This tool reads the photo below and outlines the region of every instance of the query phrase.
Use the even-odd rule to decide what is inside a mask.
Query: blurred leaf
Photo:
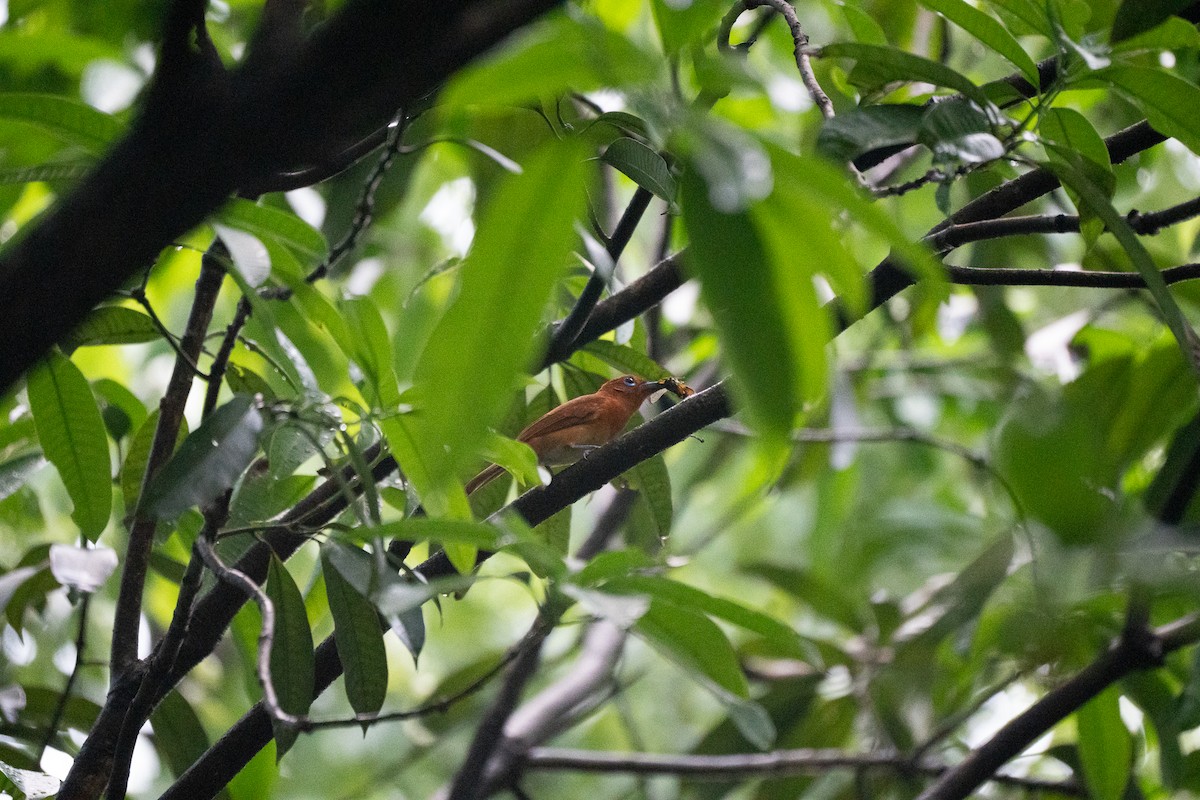
[[[882,46],[888,46],[887,36],[880,24],[867,12],[857,6],[848,4],[841,4],[840,8],[856,40],[861,43]]]
[[[817,147],[822,154],[836,161],[849,162],[868,152],[898,145],[910,144],[916,141],[918,130],[927,109],[911,104],[898,103],[864,106],[855,108],[826,120],[822,125],[817,141]]]
[[[98,155],[104,153],[110,143],[124,133],[124,126],[113,117],[80,101],[53,95],[10,93],[0,92],[0,118],[28,123],[43,129],[64,141],[82,146],[90,152]]]
[[[435,329],[417,365],[414,391],[421,404],[421,416],[412,418],[410,431],[423,461],[421,474],[410,470],[400,461],[432,515],[446,514],[447,505],[440,501],[431,505],[484,441],[488,429],[508,403],[515,378],[526,367],[536,329],[552,287],[560,275],[575,237],[573,226],[583,212],[581,191],[586,173],[583,154],[574,144],[547,148],[528,161],[524,175],[505,177],[483,216],[468,259],[462,270],[462,286],[457,299]],[[522,226],[513,226],[512,219],[522,219]]]
[[[429,541],[441,544],[466,544],[477,547],[494,550],[502,546],[504,542],[495,528],[485,523],[460,520],[413,517],[407,519],[385,523],[371,528],[363,533],[367,536],[388,539],[394,538],[415,541]]]
[[[400,392],[393,369],[392,347],[385,324],[378,308],[369,297],[357,296],[340,301],[339,307],[342,312],[346,325],[352,336],[346,344],[352,357],[366,375],[369,384],[374,390],[374,400],[378,407],[386,412],[394,411],[400,404]]]
[[[897,81],[924,82],[958,91],[982,107],[987,107],[988,103],[980,88],[963,75],[942,64],[892,47],[858,43],[832,43],[821,48],[822,57],[849,58],[855,60],[856,64],[850,80],[869,88],[877,88]]]
[[[941,15],[1002,56],[1019,69],[1024,77],[1035,87],[1040,84],[1036,62],[1025,51],[1013,35],[991,16],[961,0],[919,0],[925,7]]]
[[[1087,786],[1095,800],[1121,800],[1131,776],[1132,751],[1133,745],[1129,732],[1121,718],[1118,701],[1120,694],[1116,688],[1110,687],[1080,708],[1076,715],[1079,755]]]
[[[102,378],[92,383],[93,392],[97,394],[102,406],[101,413],[110,434],[114,440],[119,441],[143,423],[147,415],[147,411],[141,400],[122,384],[107,378]]]
[[[602,87],[617,87],[644,82],[655,73],[656,61],[625,38],[599,25],[565,15],[561,15],[522,34],[519,40],[478,61],[455,76],[438,102],[447,107],[476,104],[497,105],[517,104],[546,96],[557,96],[570,91],[583,92]]]
[[[674,202],[677,190],[676,181],[663,157],[649,147],[635,139],[626,137],[618,139],[607,147],[602,157],[603,161],[623,173],[637,184],[668,203]]]
[[[534,486],[541,485],[541,478],[538,469],[536,453],[526,444],[497,434],[491,434],[483,449],[483,455],[489,461],[502,467],[508,472],[518,477],[523,484]]]
[[[105,428],[90,387],[80,370],[58,351],[51,351],[43,363],[31,371],[28,378],[28,392],[31,409],[45,456],[57,469],[74,505],[72,517],[85,537],[94,541],[108,524],[112,503],[111,464]]]
[[[670,476],[661,453],[641,462],[625,474],[630,480],[630,486],[639,492],[640,498],[646,503],[653,521],[658,547],[670,535],[673,518],[673,505]],[[657,546],[652,551],[658,551]]]
[[[205,506],[231,487],[250,463],[257,451],[263,420],[251,397],[239,395],[212,413],[194,433],[190,434],[172,457],[152,479],[140,506],[159,519],[173,519],[188,508]]]
[[[778,443],[786,439],[803,396],[801,350],[804,331],[809,318],[795,312],[793,278],[775,274],[776,262],[770,257],[748,213],[722,213],[709,202],[708,185],[690,168],[681,182],[684,219],[690,242],[689,265],[702,280],[702,293],[722,335],[726,358],[735,373],[737,393],[746,403],[750,422],[767,438]],[[772,353],[772,359],[762,358],[765,353]]]
[[[668,55],[675,55],[688,46],[706,37],[717,25],[728,6],[718,0],[693,0],[683,3],[673,0],[653,0],[651,7],[656,25],[665,50]]]
[[[47,463],[41,452],[30,452],[12,458],[0,463],[0,501],[8,497],[27,485],[28,477]]]
[[[288,713],[301,716],[307,714],[313,698],[315,666],[312,636],[303,597],[287,569],[277,557],[272,554],[265,590],[274,607],[276,617],[270,660],[270,672],[280,709]],[[296,728],[281,724],[272,717],[272,725],[276,742],[276,759],[281,759],[295,741],[299,733]]]
[[[119,306],[100,306],[89,313],[82,323],[66,338],[62,345],[65,350],[72,350],[86,346],[118,344],[132,344],[154,341],[160,338],[161,334],[148,315],[130,308]]]
[[[49,558],[51,572],[59,583],[85,593],[93,593],[102,586],[118,565],[117,553],[109,547],[82,548],[59,544],[55,544],[50,547]]]
[[[333,541],[327,541],[321,548],[321,560],[339,654],[345,669],[345,687],[347,698],[356,713],[371,714],[379,711],[386,696],[388,669],[378,612],[375,607],[350,581],[342,570],[352,559],[361,560],[368,557],[364,554]]]
[[[1173,15],[1192,5],[1191,0],[1123,0],[1116,13],[1110,33],[1110,41],[1114,44],[1155,28]]]
[[[42,164],[26,167],[0,168],[0,185],[17,184],[36,182],[57,182],[76,181],[86,176],[95,166],[94,160]]]
[[[325,256],[328,246],[322,233],[293,214],[240,198],[234,198],[219,210],[214,218],[226,227],[237,229],[260,238],[271,238],[292,249],[301,256],[316,262]]]

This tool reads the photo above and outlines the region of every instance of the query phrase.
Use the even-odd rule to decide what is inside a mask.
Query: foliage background
[[[4,302],[65,331],[53,356],[7,389],[0,438],[0,605],[5,612],[0,683],[0,790],[37,798],[42,772],[69,780],[62,796],[121,796],[121,758],[131,759],[130,796],[202,796],[178,776],[261,699],[258,608],[247,602],[210,656],[201,648],[134,742],[109,687],[151,686],[180,597],[242,598],[204,565],[205,541],[232,564],[261,537],[282,553],[266,589],[278,615],[269,670],[283,712],[309,712],[312,644],[334,634],[349,676],[312,702],[318,721],[447,703],[409,718],[301,732],[274,727],[291,748],[235,746],[240,775],[204,787],[231,797],[467,797],[508,788],[528,797],[963,797],[1006,763],[990,794],[1052,793],[1109,799],[1199,791],[1194,533],[1196,466],[1195,265],[1200,40],[1189,4],[1051,0],[801,3],[796,10],[828,108],[815,104],[798,73],[793,33],[772,6],[597,0],[550,11],[382,127],[359,125],[361,152],[344,129],[317,159],[286,142],[256,142],[246,163],[277,145],[294,160],[231,185],[243,194],[165,248],[82,321],[11,291]],[[9,1],[0,35],[0,258],[16,264],[56,200],[78,190],[136,121],[169,15],[162,4]],[[590,459],[517,508],[543,513],[641,462],[626,478],[529,530],[513,517],[485,518],[513,495],[500,483],[466,503],[460,483],[491,458],[535,484],[531,455],[504,439],[553,406],[624,372],[678,376],[705,392],[662,415],[657,430]],[[259,3],[237,1],[206,8],[213,52],[228,69],[270,49],[252,37],[279,24]],[[626,755],[595,775],[561,748],[697,756],[691,767],[713,772],[727,755],[746,772],[717,782],[688,778],[680,761],[647,778]],[[471,570],[478,547],[494,551],[465,595],[460,577],[421,590],[381,562],[384,540],[420,539],[405,562]],[[141,485],[161,400],[196,432],[158,476]],[[266,523],[324,485],[327,518],[282,529]],[[216,303],[197,358],[178,356],[202,296]],[[553,324],[588,308],[589,286],[608,295],[576,343]],[[306,31],[367,5],[326,3],[291,20]],[[571,558],[595,530],[618,531],[609,553]],[[139,239],[151,221],[127,218],[106,235]],[[86,744],[117,751],[116,775]],[[20,346],[7,369],[22,374],[33,358]],[[502,688],[531,701],[512,718]],[[507,750],[488,725],[509,718]],[[194,381],[190,361],[224,379]],[[536,703],[571,688],[563,708]],[[148,564],[144,591],[129,564]],[[139,524],[147,550],[130,557]]]

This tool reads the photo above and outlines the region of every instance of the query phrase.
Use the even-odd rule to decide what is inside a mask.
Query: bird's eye
[[[632,387],[636,385],[636,379],[630,376],[626,376],[623,381],[626,386]]]

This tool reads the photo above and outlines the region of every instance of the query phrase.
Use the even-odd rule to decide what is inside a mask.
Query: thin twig
[[[794,44],[794,57],[802,80],[811,98],[826,120],[835,116],[833,105],[815,77],[808,52],[809,40],[792,5],[784,0],[742,0],[744,7],[748,10],[755,7],[768,6],[784,17],[788,24]]]
[[[1116,289],[1143,289],[1147,286],[1140,274],[1132,272],[1065,270],[1057,269],[1053,270],[1014,268],[970,267],[945,265],[947,276],[951,283],[962,285],[1031,286],[1047,286]],[[1191,263],[1162,270],[1163,281],[1168,285],[1200,278],[1200,263]]]
[[[84,592],[80,600],[79,613],[79,625],[75,645],[75,657],[73,666],[53,711],[44,736],[40,745],[35,762],[40,764],[46,750],[53,742],[57,734],[59,725],[62,720],[80,671],[85,662],[84,653],[86,646],[91,593]]]
[[[156,312],[145,293],[144,287],[138,287],[128,292],[129,297],[139,303],[146,312],[155,328],[175,353],[178,359],[182,360],[191,370],[194,376],[206,382],[211,376],[200,368],[195,358],[183,348],[178,337],[173,334],[162,321]]]
[[[355,213],[350,226],[343,238],[332,248],[326,258],[305,277],[306,282],[312,283],[326,276],[337,263],[356,247],[373,219],[376,192],[400,151],[403,134],[408,124],[408,118],[402,109],[389,125],[387,139],[376,164],[364,183],[355,209]]]
[[[836,769],[889,769],[901,774],[913,771],[931,775],[942,775],[949,768],[944,764],[926,761],[913,764],[903,753],[853,753],[831,749],[803,749],[732,755],[670,755],[608,752],[554,748],[533,748],[526,755],[523,766],[532,770],[673,775],[705,780],[733,780],[756,777],[778,777],[792,775],[819,774]],[[1053,782],[996,773],[989,778],[994,782],[1035,791],[1055,792],[1072,796],[1086,797],[1086,789],[1073,782]]]
[[[202,418],[206,418],[215,409],[221,386],[228,364],[230,356],[241,331],[252,312],[252,307],[248,298],[242,297],[239,301],[233,318],[227,327],[220,347],[210,367],[209,380],[202,410]]]

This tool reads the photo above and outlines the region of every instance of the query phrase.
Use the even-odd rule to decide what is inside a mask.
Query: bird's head
[[[661,381],[648,381],[633,375],[626,375],[608,381],[601,386],[600,392],[623,397],[640,398],[645,398],[662,389],[666,388]]]

